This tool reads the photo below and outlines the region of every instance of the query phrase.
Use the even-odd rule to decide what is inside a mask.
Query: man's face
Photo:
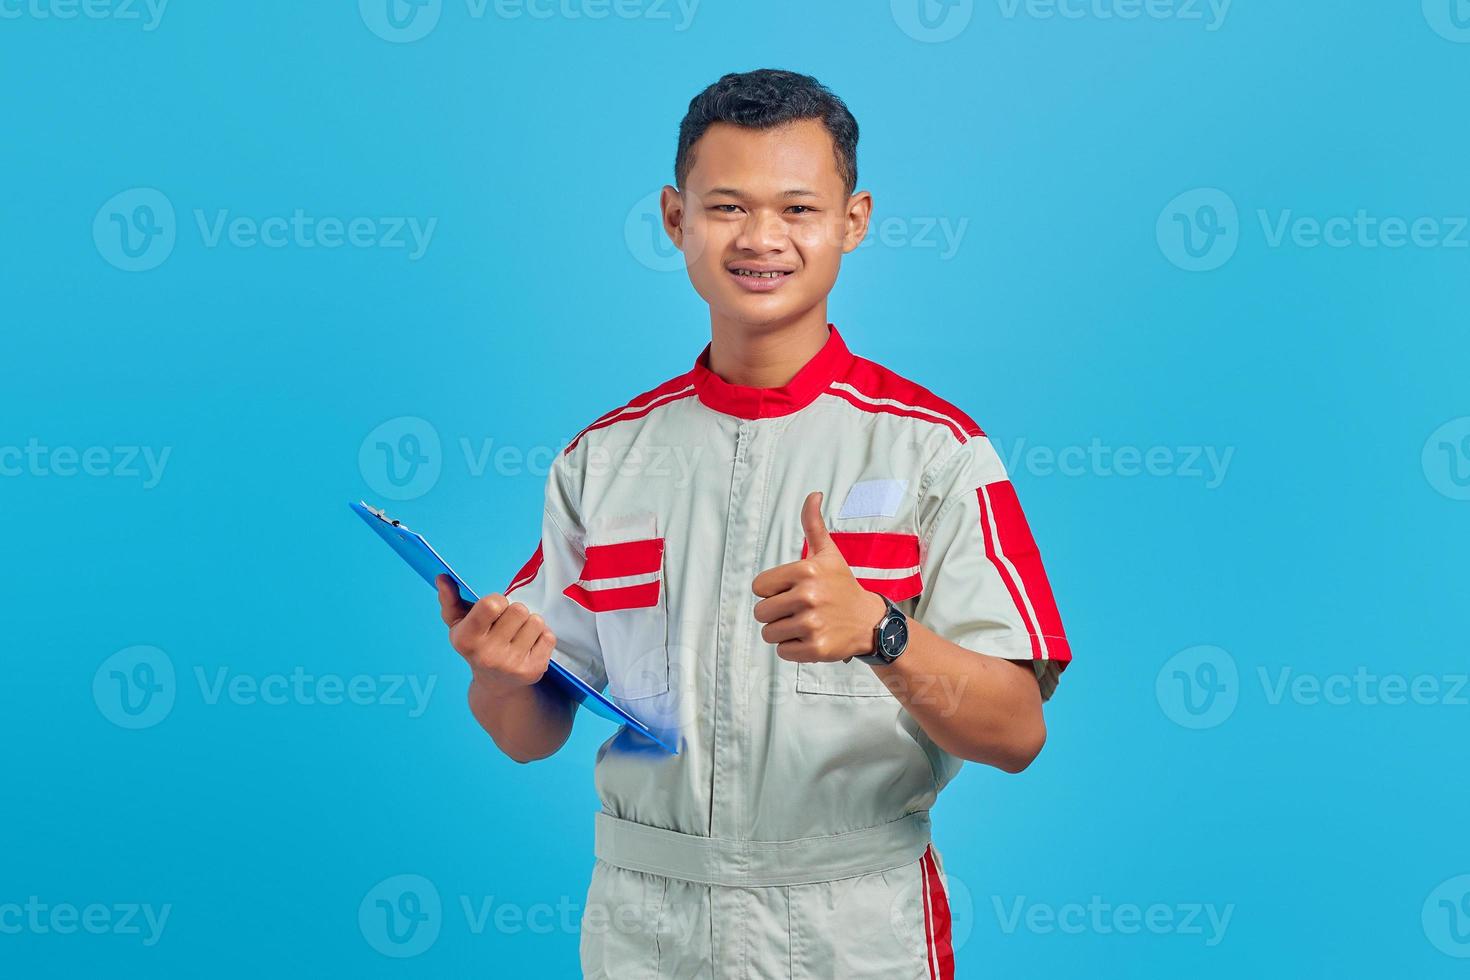
[[[666,232],[683,253],[691,282],[716,316],[752,325],[794,320],[822,303],[836,281],[841,256],[857,247],[866,232],[872,197],[864,191],[849,196],[837,167],[833,140],[819,120],[801,120],[763,131],[717,122],[693,145],[694,161],[681,192],[665,186],[662,199]]]

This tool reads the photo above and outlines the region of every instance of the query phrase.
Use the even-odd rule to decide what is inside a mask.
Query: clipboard
[[[463,598],[472,603],[480,598],[447,563],[423,536],[390,518],[383,511],[362,502],[348,504],[352,510],[424,580],[433,588],[437,575],[447,574],[457,585]],[[601,717],[627,727],[650,740],[670,754],[678,754],[677,750],[653,733],[647,726],[553,659],[546,675],[566,696]]]

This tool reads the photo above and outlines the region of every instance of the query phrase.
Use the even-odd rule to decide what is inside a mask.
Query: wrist
[[[471,693],[487,701],[497,701],[513,695],[525,685],[508,677],[504,674],[492,671],[475,669],[472,668]]]
[[[863,655],[872,655],[875,651],[875,630],[887,612],[887,605],[882,596],[870,590],[864,590],[864,612],[861,620],[865,627],[865,631],[860,641],[860,646],[856,654]]]

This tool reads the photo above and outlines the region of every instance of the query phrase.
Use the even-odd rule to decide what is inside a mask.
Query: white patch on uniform
[[[861,481],[853,484],[837,518],[891,517],[897,514],[907,486],[907,480],[893,479],[875,479]]]

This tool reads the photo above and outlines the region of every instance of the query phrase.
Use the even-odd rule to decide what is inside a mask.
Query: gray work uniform
[[[978,426],[955,405],[850,350],[831,325],[825,346],[785,386],[761,389],[727,383],[709,370],[707,345],[691,369],[595,420],[560,452],[548,477],[540,545],[506,591],[544,617],[559,639],[555,658],[679,747],[671,756],[625,728],[599,748],[594,775],[603,810],[595,817],[595,863],[582,923],[581,958],[585,978],[918,978],[952,976],[946,885],[939,853],[930,842],[929,809],[962,762],[936,746],[865,662],[788,663],[761,637],[752,583],[758,572],[805,555],[800,509],[809,491],[824,490],[822,517],[861,585],[890,597],[910,618],[978,654],[1033,662],[1044,698],[1050,696],[1071,655],[1037,550],[1000,459]]]

